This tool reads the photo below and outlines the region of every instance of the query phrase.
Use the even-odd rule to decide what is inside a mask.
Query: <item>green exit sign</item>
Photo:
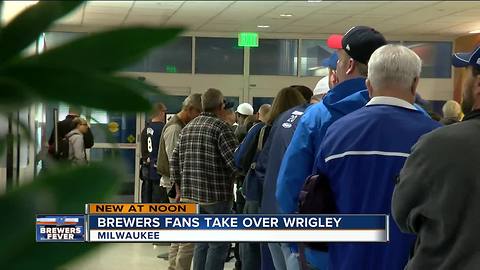
[[[241,47],[258,47],[258,33],[252,32],[242,32],[238,34],[238,46]]]

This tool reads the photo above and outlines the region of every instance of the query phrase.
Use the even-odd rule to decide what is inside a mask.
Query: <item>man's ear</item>
[[[410,88],[411,93],[415,96],[416,94],[416,90],[418,86],[420,78],[419,77],[415,77],[412,83],[411,90]]]
[[[367,77],[366,81],[366,85],[368,90],[369,96],[371,99],[373,96],[373,88],[369,79]]]
[[[356,61],[351,58],[349,58],[348,67],[346,71],[346,74],[349,75],[353,74],[354,70],[355,72],[356,66]]]

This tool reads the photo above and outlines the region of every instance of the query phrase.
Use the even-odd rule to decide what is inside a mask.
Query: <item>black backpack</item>
[[[299,195],[299,214],[333,214],[337,213],[336,207],[333,194],[328,179],[323,175],[312,175],[307,178],[303,187]],[[319,242],[310,242],[304,244],[313,249],[321,251],[328,251],[327,243]]]
[[[67,137],[65,136],[58,141],[58,146],[57,151],[55,154],[55,158],[59,160],[65,160],[65,161],[69,159],[69,137]]]
[[[70,143],[67,137],[64,137],[59,140],[58,141],[58,145],[57,151],[55,154],[55,158],[59,160],[68,160],[69,149],[70,147]]]

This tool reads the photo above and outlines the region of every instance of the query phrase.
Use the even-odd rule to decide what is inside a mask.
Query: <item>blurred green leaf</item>
[[[87,244],[35,243],[35,214],[83,214],[85,210],[84,203],[93,202],[104,202],[116,193],[122,178],[122,171],[113,164],[106,165],[92,164],[86,167],[64,168],[41,177],[30,183],[0,197],[0,210],[4,215],[0,227],[2,233],[0,248],[0,260],[2,269],[31,269],[40,267],[40,269],[53,269],[65,263],[71,259],[87,251],[95,245]]]
[[[52,23],[70,12],[80,5],[84,1],[41,1],[26,9],[17,16],[7,25],[1,29],[0,36],[0,63],[4,63],[9,60],[17,56],[24,49],[37,40],[41,33],[47,30]]]
[[[136,79],[123,77],[118,77],[70,69],[48,66],[17,66],[1,71],[2,75],[16,80],[29,87],[33,94],[45,100],[56,100],[65,102],[74,105],[80,105],[107,110],[127,112],[134,111],[144,111],[149,110],[151,106],[149,100],[141,93],[151,92],[156,91],[154,87],[144,83],[136,82]]]
[[[19,82],[6,77],[0,77],[0,89],[2,89],[2,97],[0,100],[0,112],[7,112],[17,110],[21,107],[31,103],[31,101],[35,98],[34,93],[30,91],[23,85]]]
[[[22,61],[22,64],[45,65],[60,67],[75,67],[76,69],[106,72],[112,72],[134,63],[141,59],[148,51],[176,37],[183,30],[179,28],[160,28],[132,27],[113,30],[100,33],[96,33],[78,39],[73,42],[64,45],[47,51],[43,54],[32,56]]]

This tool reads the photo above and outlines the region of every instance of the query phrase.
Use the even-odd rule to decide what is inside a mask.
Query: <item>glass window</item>
[[[227,96],[223,97],[229,102],[233,103],[233,109],[236,110],[237,106],[238,108],[239,102],[239,97],[237,96]]]
[[[302,40],[302,43],[300,55],[301,59],[300,74],[302,76],[324,76],[328,75],[328,68],[323,66],[322,63],[323,60],[328,58],[332,54],[334,50],[329,48],[328,47],[325,40]]]
[[[92,115],[92,119],[90,126],[95,142],[96,143],[135,143],[136,139],[136,113],[118,113],[98,111],[94,111],[91,115]],[[93,119],[95,116],[101,119]]]
[[[450,56],[452,53],[452,42],[404,42],[403,44],[411,49],[417,53],[422,60],[422,70],[421,77],[428,78],[451,78],[451,60]]]
[[[259,108],[264,104],[272,104],[274,99],[273,97],[253,97],[253,107],[255,112],[258,112]]]
[[[191,73],[192,69],[191,65],[192,51],[192,37],[180,37],[175,40],[155,49],[139,62],[125,69],[125,71],[140,72],[150,72],[173,73]]]
[[[155,100],[154,103],[158,102],[162,102],[167,108],[167,112],[171,114],[175,114],[181,111],[183,102],[188,97],[186,96],[175,96],[171,95],[173,96],[169,96]]]
[[[238,42],[236,38],[216,38],[196,37],[195,70],[196,73],[205,74],[243,74],[243,56],[244,52],[242,47],[238,47]]]
[[[255,75],[297,75],[297,58],[298,40],[290,39],[259,39],[259,47],[253,48],[250,49],[250,74]]]

